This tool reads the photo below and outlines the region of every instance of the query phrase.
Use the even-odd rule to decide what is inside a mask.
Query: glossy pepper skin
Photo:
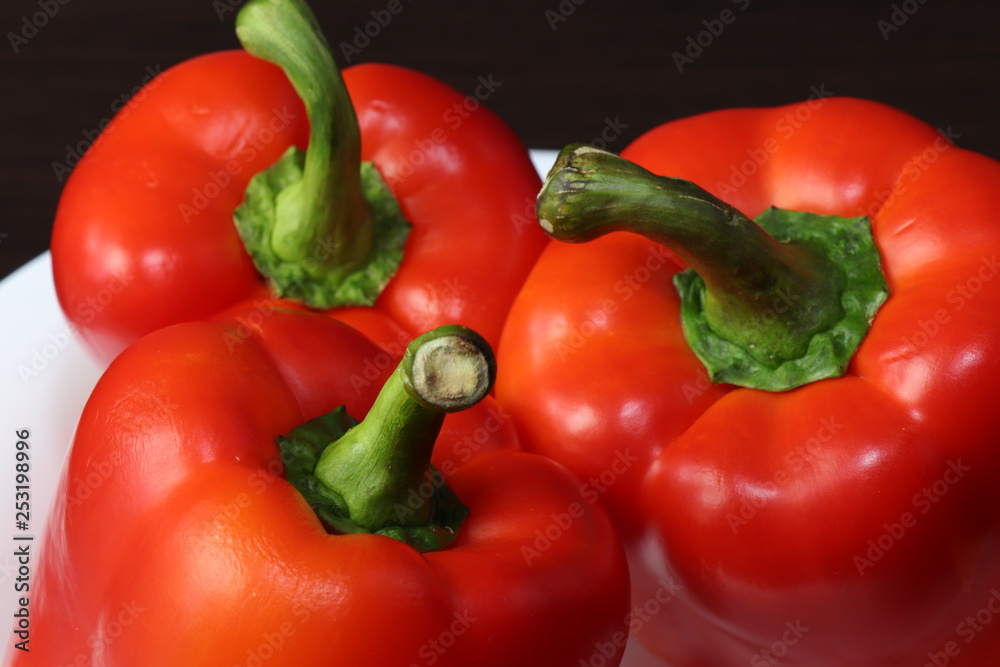
[[[600,505],[588,506],[538,558],[526,559],[523,552],[560,512],[579,500],[579,482],[557,463],[519,450],[511,422],[489,395],[472,409],[448,415],[434,449],[433,463],[470,512],[454,543],[426,554],[392,538],[369,534],[330,535],[300,493],[285,480],[275,437],[342,404],[355,418],[363,418],[391,368],[374,375],[387,354],[345,324],[314,314],[275,310],[259,321],[249,311],[230,318],[171,326],[141,339],[117,358],[101,378],[82,416],[49,525],[40,570],[32,580],[30,653],[10,650],[7,665],[121,664],[142,666],[263,664],[308,667],[343,665],[577,665],[617,631],[628,604],[628,577],[623,550]]]
[[[52,240],[54,278],[61,306],[91,352],[104,362],[142,335],[169,324],[206,318],[225,310],[250,305],[295,305],[277,295],[258,272],[234,227],[233,216],[251,177],[271,166],[292,144],[305,150],[310,136],[309,116],[287,77],[278,67],[241,50],[208,54],[176,65],[150,81],[110,123],[75,167],[59,201]],[[364,330],[372,338],[397,352],[413,337],[439,324],[458,323],[471,327],[496,344],[507,309],[546,240],[535,224],[532,208],[540,183],[525,147],[506,124],[479,101],[493,89],[467,96],[424,74],[389,64],[362,64],[345,69],[343,78],[360,126],[362,160],[373,161],[412,226],[400,267],[373,306],[339,307],[328,313]],[[317,242],[310,259],[326,260],[332,247]]]
[[[831,98],[774,108],[723,110],[667,123],[638,138],[621,155],[657,174],[688,179],[751,216],[773,206],[846,216],[870,215],[890,293],[843,377],[821,380],[789,391],[772,392],[714,384],[682,335],[673,277],[684,265],[673,252],[636,234],[620,231],[580,245],[552,244],[545,250],[512,310],[498,354],[506,373],[497,383],[497,396],[517,419],[526,448],[550,456],[597,484],[624,535],[632,564],[633,602],[650,599],[658,581],[672,581],[677,592],[641,630],[640,639],[673,667],[788,664],[812,667],[910,665],[988,665],[1000,662],[1000,624],[995,623],[1000,572],[1000,448],[996,447],[1000,421],[994,405],[1000,368],[1000,262],[1000,163],[955,146],[937,130],[896,109],[859,99]],[[790,305],[778,299],[770,306],[777,314]],[[623,452],[635,459],[629,467],[621,463]]]

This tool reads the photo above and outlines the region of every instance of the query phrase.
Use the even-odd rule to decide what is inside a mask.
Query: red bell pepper
[[[316,308],[355,325],[398,354],[410,339],[437,325],[456,322],[474,328],[495,345],[508,307],[546,240],[535,224],[533,206],[540,182],[527,151],[507,125],[472,96],[465,96],[426,75],[391,65],[363,64],[339,72],[310,11],[300,0],[255,0],[241,8],[236,29],[245,49],[208,54],[176,65],[149,82],[103,131],[68,178],[57,209],[52,241],[54,278],[61,307],[91,352],[104,361],[144,334],[168,324],[206,318],[227,309],[263,304]]]
[[[576,665],[615,638],[628,607],[628,567],[614,528],[599,504],[585,502],[575,477],[554,461],[518,450],[512,424],[490,395],[495,367],[488,344],[464,327],[442,327],[413,341],[398,368],[384,364],[387,354],[351,328],[331,318],[285,310],[177,325],[148,335],[122,353],[102,376],[82,415],[42,549],[41,564],[26,594],[31,615],[22,651],[11,647],[8,665],[286,665],[300,667],[339,665]],[[553,535],[553,517],[573,514]],[[539,533],[550,537],[540,550]]]
[[[1000,360],[1000,163],[956,147],[937,130],[894,108],[858,99],[828,98],[782,107],[717,111],[668,123],[640,137],[618,157],[589,147],[570,148],[560,157],[539,199],[539,220],[561,243],[546,248],[512,309],[497,356],[505,370],[496,395],[513,414],[527,448],[556,459],[600,487],[630,552],[635,600],[649,599],[661,580],[673,583],[676,592],[641,629],[640,639],[674,667],[792,664],[812,667],[1000,664],[1000,446],[1000,416],[994,406]]]

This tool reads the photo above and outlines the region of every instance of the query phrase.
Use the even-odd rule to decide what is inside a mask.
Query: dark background
[[[397,0],[403,8],[366,43],[356,37],[391,1],[313,2],[314,9],[342,65],[341,42],[361,47],[351,62],[384,61],[418,68],[471,95],[481,75],[501,84],[486,103],[508,121],[530,147],[548,148],[615,135],[607,147],[617,151],[641,133],[664,121],[717,108],[783,104],[807,99],[813,89],[879,100],[899,107],[957,136],[958,145],[1000,158],[1000,45],[1000,2],[938,0],[806,2],[801,1],[731,0],[696,2],[637,2],[626,0],[550,0],[492,3]],[[45,250],[61,186],[52,163],[66,161],[67,147],[84,143],[110,114],[112,105],[155,71],[208,51],[239,47],[232,28],[238,0],[0,0],[2,115],[0,147],[0,278]],[[679,68],[676,54],[694,57]],[[705,47],[690,46],[700,38]]]

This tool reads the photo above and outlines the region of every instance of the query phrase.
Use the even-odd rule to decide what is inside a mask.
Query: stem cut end
[[[488,344],[476,332],[457,326],[445,326],[415,340],[408,349],[405,365],[408,389],[413,397],[424,405],[448,412],[460,411],[472,406],[488,394],[492,387],[496,373],[495,360]]]
[[[446,413],[467,409],[485,397],[492,388],[496,367],[492,349],[480,335],[463,327],[451,325],[436,329],[412,341],[401,363],[388,379],[363,423],[354,422],[341,407],[301,426],[278,440],[288,479],[301,492],[331,534],[372,533],[400,540],[422,552],[443,549],[457,537],[459,528],[470,512],[452,492],[440,472],[430,466],[431,455]]]

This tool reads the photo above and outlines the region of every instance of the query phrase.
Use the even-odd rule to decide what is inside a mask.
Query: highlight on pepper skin
[[[405,665],[433,659],[439,665],[526,663],[540,666],[589,659],[594,646],[614,646],[629,608],[629,579],[624,552],[604,507],[562,465],[520,449],[512,419],[490,393],[497,369],[487,342],[463,327],[441,327],[410,343],[404,356],[365,385],[355,384],[386,352],[352,328],[324,316],[299,311],[250,309],[211,321],[186,323],[155,332],[129,347],[101,377],[79,424],[51,526],[60,540],[46,541],[32,593],[30,654],[11,649],[8,664],[64,664],[105,658],[152,667],[199,659],[206,664],[323,664],[331,650],[355,660]],[[524,553],[568,507],[574,519],[538,558],[526,563]],[[503,588],[504,602],[477,594],[485,582]],[[182,606],[162,604],[179,590],[187,590]],[[604,664],[619,664],[620,650]],[[70,597],[63,582],[76,581]]]
[[[634,637],[672,666],[799,663],[835,667],[846,663],[879,667],[887,660],[978,667],[1000,657],[1000,636],[991,607],[1000,579],[995,541],[999,500],[992,482],[1000,466],[990,435],[999,427],[990,405],[1000,344],[990,314],[999,309],[996,214],[1000,163],[954,145],[955,136],[877,102],[835,96],[822,85],[804,102],[773,108],[721,110],[669,122],[640,136],[617,156],[593,147],[567,146],[537,200],[540,222],[556,241],[542,255],[510,313],[497,354],[507,372],[498,379],[497,397],[512,414],[526,449],[557,459],[585,480],[603,471],[625,447],[638,459],[601,499],[616,520],[630,557],[634,601],[648,599],[666,574],[679,585],[670,601],[644,623]],[[855,240],[872,240],[878,261],[860,266],[869,304],[848,318],[846,261],[808,260],[811,250],[776,250],[792,267],[778,270],[791,287],[762,279],[732,293],[753,295],[750,305],[711,309],[730,298],[711,291],[736,285],[766,264],[746,255],[748,247],[773,247],[754,241],[722,254],[722,275],[709,258],[715,242],[699,243],[692,225],[725,230],[725,239],[773,222],[772,207],[844,218],[844,258]],[[822,374],[790,353],[839,346],[823,330],[851,321],[857,347],[824,362]],[[753,363],[752,383],[776,370],[781,383],[743,384],[742,368]],[[810,344],[795,343],[768,329],[794,331],[801,326]],[[722,376],[719,357],[732,354],[738,374]],[[683,273],[708,268],[704,291]],[[825,293],[829,316],[813,321]],[[825,282],[818,291],[808,285],[810,272]],[[657,206],[668,191],[683,201]],[[675,212],[695,207],[680,226]],[[822,227],[807,215],[796,222]]]

